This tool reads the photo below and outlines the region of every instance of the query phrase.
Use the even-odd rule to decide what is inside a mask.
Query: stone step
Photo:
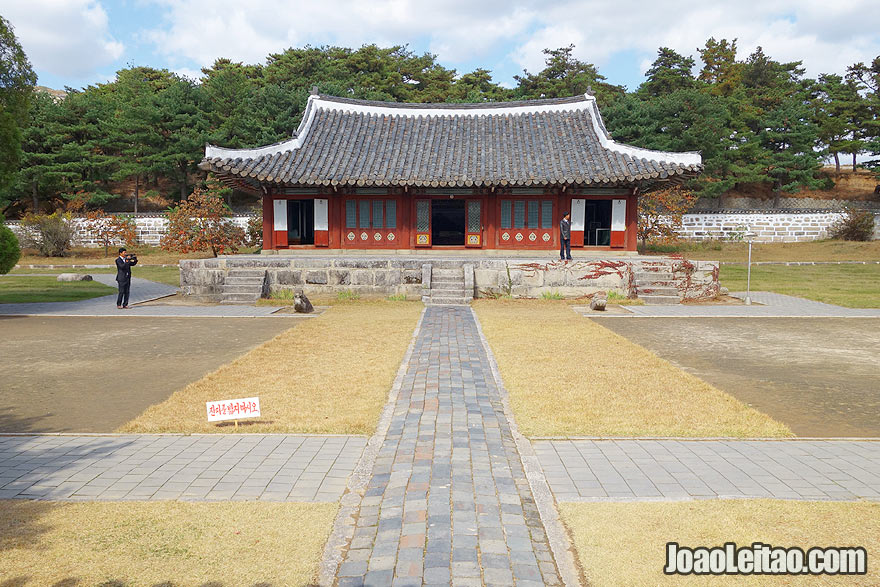
[[[673,273],[666,271],[659,271],[655,272],[651,271],[646,272],[640,271],[634,273],[634,279],[637,281],[641,280],[653,282],[656,281],[673,281]]]
[[[673,287],[658,286],[654,287],[649,285],[636,287],[639,297],[646,295],[678,296],[679,292],[677,288]]]
[[[253,303],[260,298],[260,295],[255,293],[224,293],[221,303]]]
[[[463,281],[461,282],[438,282],[432,283],[432,291],[465,290],[465,285]]]
[[[669,295],[643,295],[639,294],[639,299],[643,300],[646,305],[676,305],[680,303],[680,299],[677,295],[673,296]]]
[[[433,297],[425,303],[429,305],[468,305],[471,300],[463,297],[441,297]]]
[[[263,276],[257,277],[247,277],[231,276],[227,276],[225,283],[227,285],[259,285],[261,286],[264,280]]]
[[[439,281],[462,280],[464,279],[464,274],[462,269],[433,269],[431,273],[432,281]]]
[[[223,293],[245,293],[258,295],[258,296],[262,294],[262,284],[228,284],[228,283],[223,286]]]

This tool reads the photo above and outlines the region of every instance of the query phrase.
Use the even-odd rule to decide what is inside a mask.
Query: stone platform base
[[[601,290],[627,297],[644,297],[647,303],[676,303],[681,300],[714,297],[718,292],[718,263],[713,261],[689,261],[672,257],[633,256],[613,258],[579,258],[567,263],[526,258],[490,258],[438,256],[433,257],[393,255],[380,256],[254,255],[235,255],[210,259],[180,260],[183,293],[209,301],[220,301],[231,270],[263,271],[263,297],[283,289],[302,290],[308,295],[329,294],[345,291],[361,294],[400,295],[417,298],[432,290],[431,276],[434,270],[461,270],[468,289],[473,288],[473,297],[493,297],[504,296],[537,298],[549,294],[570,298],[587,296]]]

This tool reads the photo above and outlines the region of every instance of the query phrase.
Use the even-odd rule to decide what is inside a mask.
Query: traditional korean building
[[[501,103],[459,104],[408,104],[366,101],[320,95],[310,95],[302,122],[290,140],[254,149],[229,149],[208,145],[201,166],[226,183],[262,196],[264,250],[308,248],[343,249],[559,249],[559,221],[565,212],[572,211],[572,249],[636,250],[638,194],[700,173],[702,166],[700,154],[653,151],[620,144],[612,140],[603,123],[594,97],[589,94],[570,98]]]

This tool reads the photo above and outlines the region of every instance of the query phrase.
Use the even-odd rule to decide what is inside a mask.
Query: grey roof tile
[[[564,184],[626,184],[649,178],[665,179],[675,176],[692,176],[703,170],[699,154],[652,151],[615,143],[607,133],[594,99],[590,96],[520,102],[472,104],[403,104],[364,101],[324,96],[311,96],[299,130],[290,140],[260,148],[231,150],[208,145],[202,167],[224,177],[256,178],[261,183],[309,186],[325,185],[372,186],[408,185],[437,187],[487,185],[540,186]]]

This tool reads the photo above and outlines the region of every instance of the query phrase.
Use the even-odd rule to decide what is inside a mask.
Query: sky
[[[441,64],[465,73],[479,67],[491,69],[495,81],[512,88],[515,74],[541,71],[544,61],[543,49],[575,45],[575,57],[596,65],[609,82],[635,90],[662,45],[699,60],[698,50],[709,37],[738,39],[739,57],[744,60],[759,45],[770,57],[782,61],[803,60],[808,75],[845,72],[847,66],[860,61],[868,63],[880,54],[880,11],[875,0],[832,2],[812,0],[666,1],[600,0],[273,0],[0,0],[0,15],[10,21],[39,78],[39,84],[57,89],[77,88],[114,79],[116,70],[133,65],[165,68],[193,78],[220,56],[247,63],[264,63],[267,55],[292,47],[331,45],[354,47],[376,42],[379,46],[406,45],[415,53],[434,52]]]

